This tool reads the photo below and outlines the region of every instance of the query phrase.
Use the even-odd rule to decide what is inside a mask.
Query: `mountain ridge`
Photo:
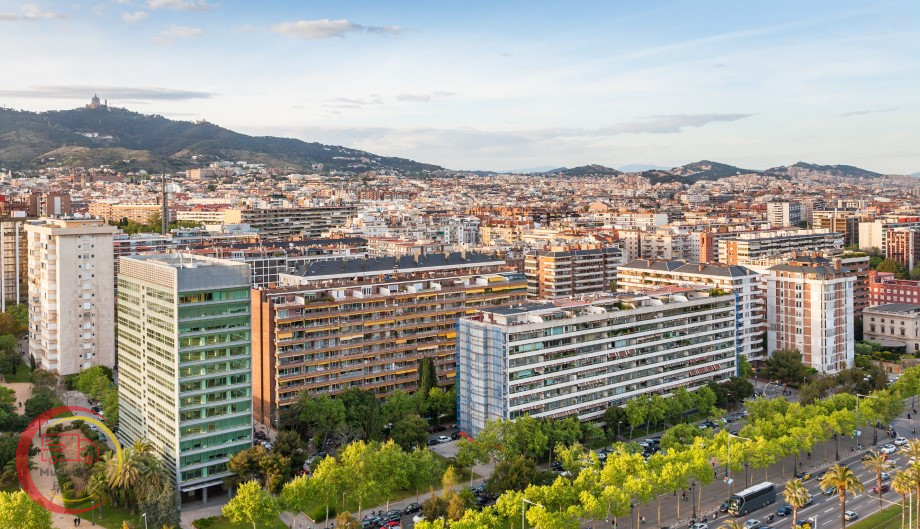
[[[356,173],[372,170],[392,170],[413,175],[442,170],[441,166],[423,163],[403,158],[383,156],[356,149],[273,136],[251,136],[233,131],[205,121],[195,122],[172,120],[159,115],[147,115],[128,110],[108,107],[87,108],[58,111],[32,112],[0,108],[0,164],[16,169],[34,169],[43,167],[76,165],[90,167],[106,164],[125,171],[137,170],[160,171],[165,163],[173,170],[200,166],[208,161],[227,160],[245,160],[251,163],[263,163],[275,167],[297,170]]]

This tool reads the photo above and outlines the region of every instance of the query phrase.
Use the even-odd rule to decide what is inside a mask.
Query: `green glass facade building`
[[[230,456],[252,445],[252,391],[249,265],[233,261],[178,254],[153,254],[119,258],[117,326],[120,417],[119,441],[128,444],[144,437],[153,444],[175,476],[177,489],[186,497],[197,492],[206,500],[208,488],[222,483]]]

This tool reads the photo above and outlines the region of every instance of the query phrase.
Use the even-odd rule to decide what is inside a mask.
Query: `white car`
[[[883,472],[882,471],[881,476],[882,481],[886,481],[892,478],[889,472]]]
[[[845,520],[847,521],[851,521],[856,520],[859,516],[859,514],[853,511],[845,511],[844,516]]]
[[[760,527],[762,524],[759,520],[755,519],[750,519],[745,522],[744,528],[748,529],[752,529]]]
[[[886,454],[891,454],[897,451],[897,447],[895,445],[891,444],[887,444],[882,447],[881,447],[879,451]]]
[[[451,442],[451,438],[447,436],[442,436],[444,435],[437,437],[437,441],[442,444]]]
[[[898,446],[903,446],[907,444],[908,443],[908,439],[904,437],[898,437],[894,440],[894,444]]]
[[[425,518],[421,513],[415,515],[412,519],[414,524],[417,524],[426,519]]]
[[[697,523],[690,526],[690,529],[709,529],[709,525],[705,523]]]

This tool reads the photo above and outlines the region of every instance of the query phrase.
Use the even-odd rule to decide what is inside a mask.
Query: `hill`
[[[0,165],[20,169],[48,166],[73,165],[89,167],[107,163],[117,169],[159,171],[165,161],[173,170],[199,166],[202,160],[240,160],[295,170],[315,170],[332,171],[354,173],[372,170],[389,170],[412,174],[440,170],[439,166],[421,163],[402,158],[381,156],[359,150],[288,138],[244,135],[207,122],[192,122],[172,120],[158,115],[146,115],[124,109],[102,107],[37,113],[0,108]]]
[[[563,167],[547,171],[543,174],[551,174],[561,176],[616,176],[622,174],[622,172],[616,169],[597,164],[588,165],[571,168],[567,168]]]
[[[800,161],[790,166],[780,167],[768,169],[766,173],[781,174],[785,174],[793,176],[802,172],[822,174],[827,176],[857,178],[878,178],[884,176],[883,174],[848,165],[821,165],[808,163]]]

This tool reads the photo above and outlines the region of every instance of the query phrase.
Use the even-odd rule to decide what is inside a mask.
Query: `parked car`
[[[439,443],[447,443],[451,442],[451,437],[442,435],[437,438],[437,439]]]
[[[398,521],[402,517],[403,513],[400,509],[393,509],[384,514],[382,517],[384,520],[389,521],[395,520]]]
[[[414,524],[417,524],[422,521],[426,519],[425,518],[421,513],[415,515],[412,519]]]
[[[907,444],[908,444],[908,439],[902,436],[898,436],[894,441],[895,446],[903,446]]]
[[[450,438],[452,440],[459,440],[461,436],[459,431],[458,431],[451,433]]]
[[[437,439],[428,439],[426,444],[428,445],[426,446],[434,446],[440,443],[438,441]]]
[[[559,461],[553,461],[550,465],[550,469],[553,471],[562,471],[563,469],[563,464]]]
[[[421,505],[418,503],[413,502],[413,503],[408,504],[404,510],[404,513],[408,515],[409,514],[413,514],[417,513],[421,511]]]
[[[845,520],[847,521],[851,521],[855,520],[859,518],[859,514],[853,511],[845,511],[844,516]]]

